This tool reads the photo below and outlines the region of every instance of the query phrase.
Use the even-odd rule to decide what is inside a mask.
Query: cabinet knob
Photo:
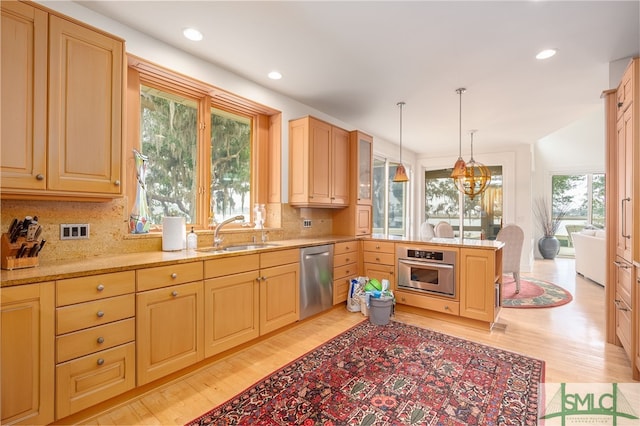
[[[104,343],[104,338],[102,337],[98,337],[97,339],[97,343],[100,344]]]
[[[266,281],[267,279],[267,277],[266,276],[262,276],[261,279],[261,280]]]
[[[115,186],[119,186],[121,185],[121,181],[120,180],[116,180],[115,182],[114,180],[114,184]]]
[[[376,257],[376,261],[379,262],[380,262],[380,258],[378,257]]]
[[[348,258],[346,258],[346,262],[349,262],[351,260]]]
[[[102,311],[98,311],[96,315],[97,315],[98,318],[102,318],[104,316],[104,312]]]
[[[172,279],[176,279],[177,277],[177,273],[172,273],[171,276]]]
[[[36,180],[42,181],[43,179],[44,181],[44,176],[41,174],[37,174],[36,176]]]
[[[444,308],[444,310],[450,310],[449,306],[447,305],[445,305]]]
[[[618,102],[617,107],[620,108],[622,107],[624,103],[622,102]]]
[[[171,294],[173,297],[177,297],[178,296],[178,292],[174,290],[174,292],[173,290]]]
[[[346,273],[347,275],[350,274],[350,270],[346,270]]]
[[[102,292],[104,289],[105,288],[103,284],[99,284],[96,288],[98,292]]]
[[[105,361],[104,360],[103,358],[99,358],[97,361],[97,365],[101,366],[102,365],[103,365]]]

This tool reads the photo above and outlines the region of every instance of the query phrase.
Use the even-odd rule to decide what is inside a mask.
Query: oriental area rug
[[[189,423],[193,425],[400,425],[422,424],[431,425],[537,425],[538,397],[544,377],[544,361],[394,321],[382,326],[364,321],[275,372],[228,401]]]
[[[516,285],[515,281],[511,275],[504,275],[502,289],[502,306],[509,308],[546,308],[564,305],[572,301],[573,297],[567,290],[555,284],[545,281],[529,277],[521,277],[521,288],[519,293],[516,293]]]

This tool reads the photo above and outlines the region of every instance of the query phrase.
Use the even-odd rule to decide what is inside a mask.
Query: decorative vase
[[[559,240],[554,236],[546,236],[539,239],[538,243],[538,247],[541,254],[544,259],[554,259],[559,252],[560,244]]]
[[[139,234],[148,233],[151,225],[149,218],[149,210],[147,200],[145,181],[148,157],[133,149],[137,178],[137,191],[134,205],[130,214],[129,223],[129,227],[130,233]]]

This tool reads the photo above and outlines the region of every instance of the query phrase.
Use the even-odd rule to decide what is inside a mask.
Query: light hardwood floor
[[[544,309],[502,309],[498,321],[501,326],[491,331],[473,329],[404,312],[398,310],[395,320],[412,324],[545,360],[546,382],[632,382],[630,364],[622,348],[605,343],[604,288],[575,274],[573,259],[558,258],[554,260],[536,260],[533,271],[524,275],[550,281],[562,286],[572,293],[574,300],[567,305]],[[362,314],[348,312],[342,305],[324,314],[298,324],[178,380],[88,419],[73,419],[79,423],[91,425],[163,425],[184,424],[230,398],[275,370],[363,320]]]

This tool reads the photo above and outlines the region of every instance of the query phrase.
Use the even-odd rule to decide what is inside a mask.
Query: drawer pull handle
[[[172,279],[176,279],[177,277],[177,273],[172,273],[171,276]]]
[[[174,290],[174,292],[173,290],[171,294],[173,297],[177,297],[178,296],[178,292]]]
[[[347,275],[350,274],[350,270],[346,270],[346,273]]]
[[[104,316],[104,312],[102,311],[98,311],[96,315],[97,315],[98,318],[102,318]]]
[[[114,180],[114,185],[116,186],[120,186],[121,183],[120,180],[116,180],[115,182]]]
[[[346,258],[346,262],[349,262],[351,260],[348,258]]]
[[[629,269],[630,267],[631,266],[623,262],[618,261],[614,261],[614,265],[615,265],[619,268],[625,269]]]
[[[43,179],[44,181],[44,176],[41,174],[37,174],[36,176],[36,180],[42,181]]]
[[[99,284],[97,287],[97,291],[102,292],[104,289],[105,288],[103,284]]]
[[[379,262],[380,262],[380,258],[378,257],[376,257],[376,261]]]
[[[619,299],[615,299],[615,302],[614,300],[617,309],[622,311],[626,312],[630,311],[630,309],[626,307],[626,305]]]
[[[98,337],[97,339],[97,343],[100,344],[104,343],[104,338],[102,337]]]
[[[103,358],[99,358],[97,361],[97,365],[101,366],[102,365],[103,365],[105,361],[104,360]]]

